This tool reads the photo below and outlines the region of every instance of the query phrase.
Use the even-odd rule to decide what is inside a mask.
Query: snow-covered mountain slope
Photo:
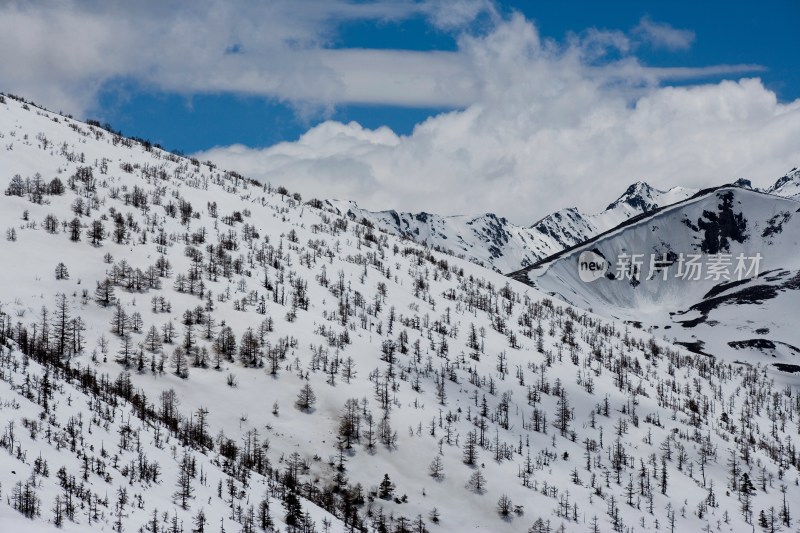
[[[795,168],[786,175],[778,179],[775,184],[768,188],[766,192],[776,195],[800,200],[800,169]]]
[[[637,182],[630,187],[604,211],[595,215],[587,215],[574,208],[568,208],[552,213],[529,227],[514,225],[504,218],[491,213],[478,216],[443,216],[426,213],[402,213],[393,210],[374,212],[360,208],[355,202],[332,200],[325,203],[338,213],[358,221],[364,221],[380,229],[441,250],[446,250],[475,263],[503,272],[515,271],[618,225],[632,217],[681,200],[695,194],[695,190],[678,187],[665,191],[660,191],[642,182]]]
[[[676,186],[666,191],[662,191],[654,188],[645,182],[640,181],[633,184],[616,200],[610,204],[603,212],[589,217],[595,229],[595,233],[591,237],[615,227],[636,216],[656,210],[660,207],[667,206],[686,199],[699,192],[695,189],[680,187]]]
[[[800,370],[800,334],[793,311],[800,305],[800,203],[791,199],[735,187],[724,187],[706,192],[611,231],[513,276],[576,305],[605,315],[670,329],[664,333],[695,350],[728,360],[759,361],[780,364],[783,370]],[[599,279],[583,281],[580,260],[588,250],[608,261],[607,273]],[[630,274],[633,256],[641,263],[638,273]],[[689,267],[691,255],[696,266]]]
[[[761,364],[742,365],[709,359],[617,322],[552,301],[538,291],[489,270],[352,221],[279,189],[272,191],[239,176],[7,98],[0,99],[0,191],[0,247],[0,530],[46,531],[61,523],[66,531],[260,531],[468,531],[748,531],[755,522],[796,529],[796,502],[800,501],[797,442],[800,402],[796,385],[774,379]]]
[[[676,186],[665,191],[657,189],[642,181],[637,181],[603,211],[596,214],[586,214],[575,208],[565,208],[548,215],[529,227],[512,224],[506,219],[491,213],[477,216],[444,216],[427,213],[405,213],[392,210],[375,212],[360,208],[354,201],[328,200],[324,204],[339,214],[360,222],[364,221],[382,230],[443,251],[449,251],[460,257],[499,272],[509,273],[519,270],[625,223],[632,218],[687,199],[698,193],[697,189]],[[763,191],[777,196],[800,199],[800,171],[794,170]],[[758,191],[748,179],[738,179],[734,185]]]
[[[394,211],[371,212],[360,208],[353,201],[327,201],[326,205],[331,207],[337,213],[356,221],[368,224],[376,228],[431,247],[436,250],[450,251],[467,260],[503,272],[518,269],[520,265],[531,264],[538,259],[583,240],[592,234],[594,227],[575,209],[568,209],[550,216],[532,228],[527,228],[513,225],[507,219],[488,214],[474,217],[468,216],[443,216],[426,213],[401,213]]]

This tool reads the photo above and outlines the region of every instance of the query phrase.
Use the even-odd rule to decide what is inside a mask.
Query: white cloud
[[[142,0],[134,2],[15,0],[0,2],[0,49],[8,51],[0,64],[0,85],[5,91],[18,92],[45,105],[80,115],[92,107],[101,86],[116,79],[131,80],[158,90],[188,94],[220,92],[266,96],[294,104],[327,106],[348,102],[411,105],[463,105],[465,94],[421,80],[436,72],[448,77],[459,66],[448,61],[449,55],[370,50],[335,50],[336,28],[343,22],[362,20],[377,22],[399,21],[413,17],[426,17],[432,26],[445,30],[462,27],[484,14],[495,17],[493,4],[487,0],[461,0],[446,7],[437,1],[387,0],[374,2],[291,0],[264,2],[209,0],[182,2],[175,0]],[[366,75],[369,71],[386,74],[380,84]]]
[[[451,0],[447,2],[439,1],[428,2],[421,5],[422,9],[431,19],[434,24],[441,29],[458,30],[478,19],[483,15],[487,16],[489,20],[495,22],[499,20],[500,16],[492,0]]]
[[[452,52],[424,52],[392,50],[349,49],[319,51],[313,55],[323,67],[336,74],[339,91],[333,98],[341,102],[356,102],[364,104],[389,104],[402,106],[445,107],[463,107],[475,101],[474,81],[460,55]]]
[[[658,80],[692,75],[681,70],[655,71],[643,67],[632,57],[604,67],[594,63],[596,49],[586,50],[579,39],[565,46],[541,39],[534,25],[517,15],[482,37],[463,36],[456,54],[470,80],[467,86],[475,102],[463,109],[441,114],[418,125],[410,136],[398,136],[384,128],[372,132],[354,123],[326,122],[310,130],[297,141],[262,149],[220,147],[199,155],[257,178],[282,184],[307,196],[353,199],[372,209],[426,210],[444,214],[497,212],[519,223],[530,223],[550,211],[573,204],[590,211],[599,211],[631,182],[642,178],[663,189],[676,185],[703,187],[746,176],[764,184],[800,162],[800,101],[783,104],[757,78],[686,87],[660,87]],[[735,71],[736,67],[713,67],[720,72]]]
[[[673,28],[670,24],[654,22],[649,17],[645,16],[640,21],[638,25],[634,30],[635,34],[656,48],[661,48],[674,51],[679,50],[688,50],[691,46],[695,38],[695,33],[690,30]]]
[[[0,3],[0,49],[10,51],[0,63],[0,88],[19,93],[49,107],[81,116],[95,107],[98,90],[116,80],[130,80],[150,88],[187,95],[220,92],[270,97],[293,105],[298,109],[327,109],[342,103],[458,108],[480,101],[485,78],[473,70],[475,56],[469,56],[472,24],[479,23],[479,33],[490,29],[489,37],[479,39],[483,46],[491,47],[506,28],[526,34],[531,27],[501,18],[491,0],[416,1],[390,0],[372,2],[293,0],[258,2],[218,0],[141,0],[136,2],[13,0]],[[396,21],[425,16],[430,24],[444,31],[463,34],[459,52],[441,52],[334,48],[337,27],[348,20]],[[601,60],[610,48],[626,55],[631,49],[631,39],[621,32],[590,29],[571,38],[570,49],[580,50],[583,61]],[[639,31],[655,42],[676,44],[682,32],[643,18]],[[647,69],[637,65],[623,74],[623,78],[652,84],[672,74],[666,69]],[[681,69],[681,76],[689,78],[706,75],[703,69]],[[545,52],[556,45],[535,41]],[[606,66],[601,72],[609,76],[614,70]],[[739,65],[727,69],[743,70]]]
[[[488,0],[467,0],[453,3],[402,1],[363,2],[306,0],[262,2],[147,0],[135,2],[19,0],[0,4],[0,49],[9,51],[0,62],[0,88],[19,93],[47,106],[80,115],[94,105],[98,89],[117,78],[188,95],[213,92],[259,95],[279,99],[302,109],[333,106],[346,102],[416,106],[451,106],[455,110],[423,121],[410,136],[397,136],[388,129],[368,130],[358,125],[326,122],[310,130],[298,141],[263,149],[223,147],[202,154],[251,176],[286,185],[308,196],[350,198],[370,207],[460,213],[493,211],[527,223],[548,212],[572,203],[589,210],[599,209],[633,179],[646,179],[663,188],[676,184],[703,186],[738,177],[768,179],[796,165],[800,156],[800,102],[781,104],[757,79],[681,88],[662,87],[663,82],[736,74],[757,69],[748,65],[713,65],[703,68],[647,68],[630,53],[643,39],[653,45],[681,50],[690,44],[693,34],[644,19],[633,34],[589,29],[560,43],[541,38],[535,26],[519,14],[501,17]],[[385,21],[420,17],[453,34],[478,23],[481,31],[462,31],[456,52],[432,52],[333,48],[339,23],[352,20]]]

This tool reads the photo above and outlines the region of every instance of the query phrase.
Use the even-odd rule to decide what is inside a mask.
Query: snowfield
[[[514,225],[504,218],[491,213],[479,216],[443,216],[426,213],[399,213],[395,211],[372,212],[361,208],[353,201],[326,200],[324,205],[333,209],[335,213],[442,251],[446,251],[480,265],[504,273],[516,271],[564,249],[575,245],[617,226],[633,217],[682,200],[698,191],[677,186],[667,191],[660,191],[642,182],[636,182],[600,214],[586,215],[576,208],[566,208],[550,214],[528,227]]]
[[[723,187],[706,192],[620,227],[528,269],[515,273],[514,277],[580,307],[628,321],[646,325],[697,352],[733,362],[760,363],[769,366],[777,380],[795,384],[800,370],[800,336],[794,311],[800,303],[800,201],[737,187]],[[609,269],[605,276],[586,284],[580,279],[578,258],[588,250],[608,259]],[[641,273],[630,277],[620,271],[620,257],[642,255]],[[690,275],[688,267],[681,269],[681,255],[686,265],[690,255],[699,256],[699,273]],[[665,268],[650,272],[650,257],[667,258]],[[709,268],[717,259],[720,266],[719,275]],[[757,268],[747,273],[754,264],[757,257]]]
[[[281,187],[259,184],[205,162],[183,158],[99,127],[60,116],[6,95],[0,101],[0,238],[0,529],[4,531],[320,531],[705,531],[798,530],[800,397],[796,379],[776,379],[775,369],[759,359],[745,363],[690,352],[657,329],[651,333],[555,300],[537,289],[475,264],[475,256],[460,258],[379,230],[381,225],[350,216],[334,203],[300,197]]]

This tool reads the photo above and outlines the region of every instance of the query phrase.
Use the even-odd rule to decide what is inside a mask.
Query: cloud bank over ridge
[[[297,140],[268,147],[222,146],[197,154],[258,179],[283,184],[308,196],[354,199],[367,208],[438,211],[443,214],[497,212],[519,223],[530,223],[550,211],[572,204],[590,211],[599,210],[631,182],[642,178],[663,189],[677,184],[698,187],[745,176],[762,185],[800,163],[800,101],[784,103],[756,77],[759,65],[710,65],[701,68],[645,66],[635,55],[644,47],[681,52],[691,48],[696,34],[646,17],[627,31],[589,28],[560,42],[542,38],[534,23],[518,13],[501,13],[490,0],[465,0],[445,3],[396,0],[369,2],[295,0],[264,3],[199,0],[190,4],[175,0],[134,2],[11,0],[0,4],[0,47],[15,51],[0,62],[0,88],[19,93],[47,106],[81,116],[95,108],[102,88],[119,80],[157,91],[185,94],[228,94],[258,96],[286,103],[302,113],[321,113],[344,104],[450,108],[418,125],[410,135],[400,137],[386,127],[370,131],[355,123],[322,122]],[[416,19],[458,38],[455,51],[366,49],[337,47],[337,27],[354,21],[379,23]],[[689,85],[711,77],[729,77],[732,81]]]
[[[517,223],[531,223],[550,211],[573,204],[590,211],[598,211],[631,182],[642,179],[664,189],[676,185],[702,187],[745,176],[763,184],[789,170],[800,158],[800,101],[783,103],[755,77],[697,85],[669,86],[668,81],[698,76],[696,69],[652,69],[641,65],[632,54],[604,62],[597,59],[636,47],[627,35],[596,31],[574,36],[564,44],[542,39],[533,23],[518,14],[498,23],[491,32],[481,36],[462,35],[456,55],[466,77],[450,80],[470,94],[464,107],[429,118],[407,136],[398,136],[385,127],[370,131],[355,123],[323,122],[295,141],[264,148],[220,147],[197,154],[261,180],[284,184],[309,196],[352,199],[371,209],[425,210],[446,214],[500,213]],[[711,66],[708,74],[735,73],[737,67]],[[661,26],[661,41],[679,43],[666,37]]]

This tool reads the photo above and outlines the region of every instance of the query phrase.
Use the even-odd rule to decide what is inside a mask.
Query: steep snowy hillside
[[[506,219],[491,213],[479,216],[443,216],[426,213],[401,213],[394,211],[373,212],[362,209],[352,201],[327,201],[325,205],[355,221],[365,221],[377,228],[441,250],[446,250],[475,263],[503,272],[512,272],[564,249],[578,244],[635,216],[684,199],[694,194],[695,190],[676,187],[667,191],[660,191],[642,182],[637,182],[603,212],[595,215],[585,215],[575,208],[562,209],[545,217],[529,227],[513,225]]]
[[[336,212],[350,219],[428,246],[441,251],[449,251],[474,263],[494,269],[500,272],[507,272],[518,269],[522,265],[531,264],[540,258],[582,241],[593,234],[594,228],[576,209],[569,209],[552,215],[531,228],[515,226],[506,219],[490,214],[475,217],[465,216],[443,216],[426,213],[399,213],[395,211],[372,212],[361,209],[353,201],[327,201],[326,205]]]
[[[512,275],[576,305],[603,314],[668,329],[665,334],[698,352],[732,360],[768,363],[787,372],[800,371],[800,334],[793,311],[800,303],[800,203],[794,200],[735,187],[724,187],[704,193],[600,236],[527,270]],[[605,260],[608,268],[604,275],[595,280],[587,279],[581,264],[588,250]]]
[[[785,176],[778,179],[775,184],[767,189],[766,192],[789,198],[800,199],[800,169],[795,168]]]
[[[352,221],[317,200],[303,201],[282,188],[272,190],[207,163],[181,158],[97,127],[52,114],[7,96],[0,99],[0,225],[3,235],[0,269],[0,530],[47,531],[59,525],[68,531],[488,531],[750,531],[753,526],[795,528],[800,493],[797,444],[800,397],[797,387],[774,380],[762,364],[739,365],[698,355],[625,325],[554,302],[538,291],[489,270]]]

